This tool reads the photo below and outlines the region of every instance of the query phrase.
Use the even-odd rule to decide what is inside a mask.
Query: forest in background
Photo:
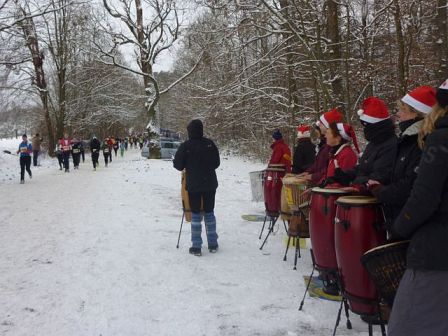
[[[13,127],[20,117],[39,125],[48,138],[60,136],[64,131],[77,132],[86,137],[94,134],[118,133],[132,129],[141,131],[149,123],[185,133],[185,125],[193,118],[201,118],[206,126],[206,134],[221,144],[262,158],[269,150],[272,130],[280,128],[292,144],[297,124],[314,122],[319,114],[335,106],[344,111],[347,120],[357,126],[356,111],[364,98],[374,94],[387,102],[391,112],[395,111],[395,102],[409,90],[423,84],[436,85],[447,78],[448,33],[447,26],[447,0],[308,0],[198,0],[194,1],[146,0],[83,1],[79,0],[0,0],[0,36],[2,43],[0,61],[0,87],[3,98],[0,131]],[[156,72],[153,67],[174,52],[175,62],[169,72]]]

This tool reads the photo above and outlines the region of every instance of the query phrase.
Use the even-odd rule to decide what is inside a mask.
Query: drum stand
[[[337,279],[338,284],[340,283],[338,273],[336,269],[330,269],[332,270],[322,268],[318,265],[316,264],[314,256],[313,251],[311,248],[310,251],[313,267],[307,283],[306,289],[299,307],[299,311],[302,310],[306,296],[310,286],[315,269],[323,274],[335,274]],[[348,318],[348,312],[347,314],[347,328],[351,330],[351,323]],[[348,309],[348,306],[345,308]]]
[[[269,223],[268,232],[260,248],[260,250],[262,250],[268,238],[273,231],[275,225],[279,217],[279,212],[276,212],[266,211],[266,216],[265,216],[261,232],[260,233],[259,239],[261,239],[263,231],[264,231],[265,225],[268,218],[269,216]],[[285,231],[288,232],[285,221],[283,219],[284,228],[285,226]]]
[[[301,258],[300,247],[300,237],[301,239],[300,232],[299,234],[293,237],[295,241],[295,250],[294,265],[293,270],[297,270],[297,262],[298,258]],[[287,229],[288,236],[288,240],[286,249],[283,261],[287,261],[287,254],[289,249],[290,243],[292,237],[293,236],[289,235],[289,231]],[[293,215],[297,215],[303,218],[303,220],[304,220],[308,221],[304,212],[303,213],[303,208],[299,208],[299,210],[293,212]],[[307,237],[302,237],[305,238]]]
[[[344,287],[343,289],[341,278],[338,271],[338,282],[340,286],[343,299],[342,299],[340,308],[339,309],[334,329],[333,336],[335,336],[337,328],[339,324],[341,318],[342,306],[344,305],[346,317],[347,317],[347,329],[352,329],[351,323],[349,319],[349,309],[348,300],[349,298],[358,300],[359,302],[364,301],[369,304],[373,302],[369,300],[364,300],[360,298],[354,297],[345,292]],[[378,299],[375,302],[377,306],[378,312],[378,320],[372,320],[368,322],[368,330],[369,336],[373,336],[373,324],[380,324],[381,332],[382,336],[386,336],[385,324],[386,324],[382,317],[380,304]],[[375,317],[374,314],[370,316]]]
[[[293,270],[297,270],[297,262],[298,258],[301,258],[300,247],[300,235],[298,235],[293,237],[295,246],[294,266],[293,269]],[[288,238],[287,245],[283,261],[286,261],[287,259],[287,255],[292,236],[288,234]]]

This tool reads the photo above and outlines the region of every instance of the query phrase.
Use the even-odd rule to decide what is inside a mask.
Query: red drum
[[[282,179],[285,176],[286,170],[285,166],[281,164],[270,164],[265,171],[264,180],[264,194],[265,206],[267,214],[273,217],[278,217],[281,207],[281,201]]]
[[[385,221],[383,212],[381,206],[375,198],[362,196],[348,196],[341,197],[336,201],[337,207],[335,222],[335,244],[338,269],[340,275],[341,287],[343,294],[348,300],[350,308],[354,313],[362,315],[374,315],[378,312],[377,305],[377,292],[375,286],[361,262],[361,258],[365,252],[375,247],[383,244],[386,240]]]
[[[339,197],[350,194],[342,189],[331,189],[313,188],[311,197],[309,217],[309,228],[314,260],[317,268],[322,271],[337,271],[337,265],[335,249],[334,228],[334,220],[336,212],[336,201]]]

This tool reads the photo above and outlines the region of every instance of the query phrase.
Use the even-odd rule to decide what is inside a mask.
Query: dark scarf
[[[330,159],[334,158],[335,155],[340,148],[344,143],[345,142],[341,142],[341,143],[333,147],[332,146],[329,152]]]
[[[419,121],[423,119],[420,117],[418,117],[413,119],[404,121],[399,123],[399,125],[400,133],[404,133],[410,126]]]
[[[369,123],[364,127],[364,133],[365,139],[369,142],[373,142],[374,144],[378,144],[382,143],[386,141],[393,136],[395,136],[395,128],[394,124],[390,118],[373,124]]]

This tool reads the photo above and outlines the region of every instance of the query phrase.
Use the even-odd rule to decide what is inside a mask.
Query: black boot
[[[325,285],[324,283],[323,292],[329,295],[336,296],[338,296],[340,291],[338,284],[335,282],[327,282]]]
[[[196,256],[200,256],[202,255],[201,248],[194,247],[190,247],[189,249],[189,253],[194,255]]]

